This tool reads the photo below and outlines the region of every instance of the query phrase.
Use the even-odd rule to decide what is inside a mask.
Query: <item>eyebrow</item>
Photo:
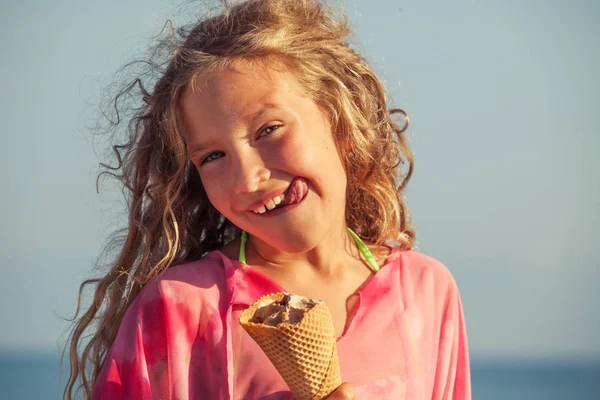
[[[250,121],[254,121],[258,119],[264,114],[273,110],[278,110],[282,108],[277,104],[273,103],[267,103],[257,111],[250,116]]]
[[[189,148],[189,157],[191,158],[195,156],[195,155],[204,151],[205,150],[205,146],[201,145],[196,145],[198,146],[193,146]]]
[[[265,114],[273,110],[279,110],[282,108],[278,104],[274,103],[267,103],[257,111],[250,115],[248,118],[250,122],[254,122]],[[190,157],[192,157],[199,153],[203,152],[208,146],[202,143],[198,143],[197,145],[189,147],[189,151]]]

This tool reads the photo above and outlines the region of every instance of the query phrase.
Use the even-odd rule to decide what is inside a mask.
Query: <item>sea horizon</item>
[[[496,356],[483,356],[479,354],[471,356],[471,368],[473,399],[490,400],[510,399],[515,400],[589,399],[598,394],[600,378],[600,358],[591,356],[587,357],[525,356],[520,357]],[[10,400],[49,399],[60,399],[69,376],[69,362],[67,353],[63,361],[61,375],[60,352],[44,351],[28,351],[0,350],[0,384]],[[32,380],[38,384],[32,385]]]

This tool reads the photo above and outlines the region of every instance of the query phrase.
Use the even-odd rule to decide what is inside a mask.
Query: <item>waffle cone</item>
[[[240,324],[258,344],[274,365],[290,389],[297,400],[315,400],[325,398],[342,383],[341,379],[335,335],[331,314],[326,304],[318,304],[306,311],[301,322],[295,324],[283,323],[273,326],[250,322],[262,300],[269,299],[281,301],[285,295],[284,293],[274,293],[262,297],[240,315]]]

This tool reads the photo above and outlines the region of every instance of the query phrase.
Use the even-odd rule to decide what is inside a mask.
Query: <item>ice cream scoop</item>
[[[249,322],[271,326],[275,326],[283,322],[291,324],[297,324],[301,322],[306,312],[317,304],[323,304],[323,302],[306,298],[298,295],[285,293],[281,300],[270,298],[265,298],[261,300],[256,311]]]

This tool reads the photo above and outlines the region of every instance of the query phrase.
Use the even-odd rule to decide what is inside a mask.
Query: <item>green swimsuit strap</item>
[[[379,267],[375,259],[370,251],[357,234],[351,229],[347,228],[350,234],[355,241],[357,246],[369,264],[375,272],[379,272]],[[246,264],[246,256],[245,251],[246,247],[246,243],[248,239],[248,235],[246,231],[242,231],[241,236],[239,255],[239,261]]]

